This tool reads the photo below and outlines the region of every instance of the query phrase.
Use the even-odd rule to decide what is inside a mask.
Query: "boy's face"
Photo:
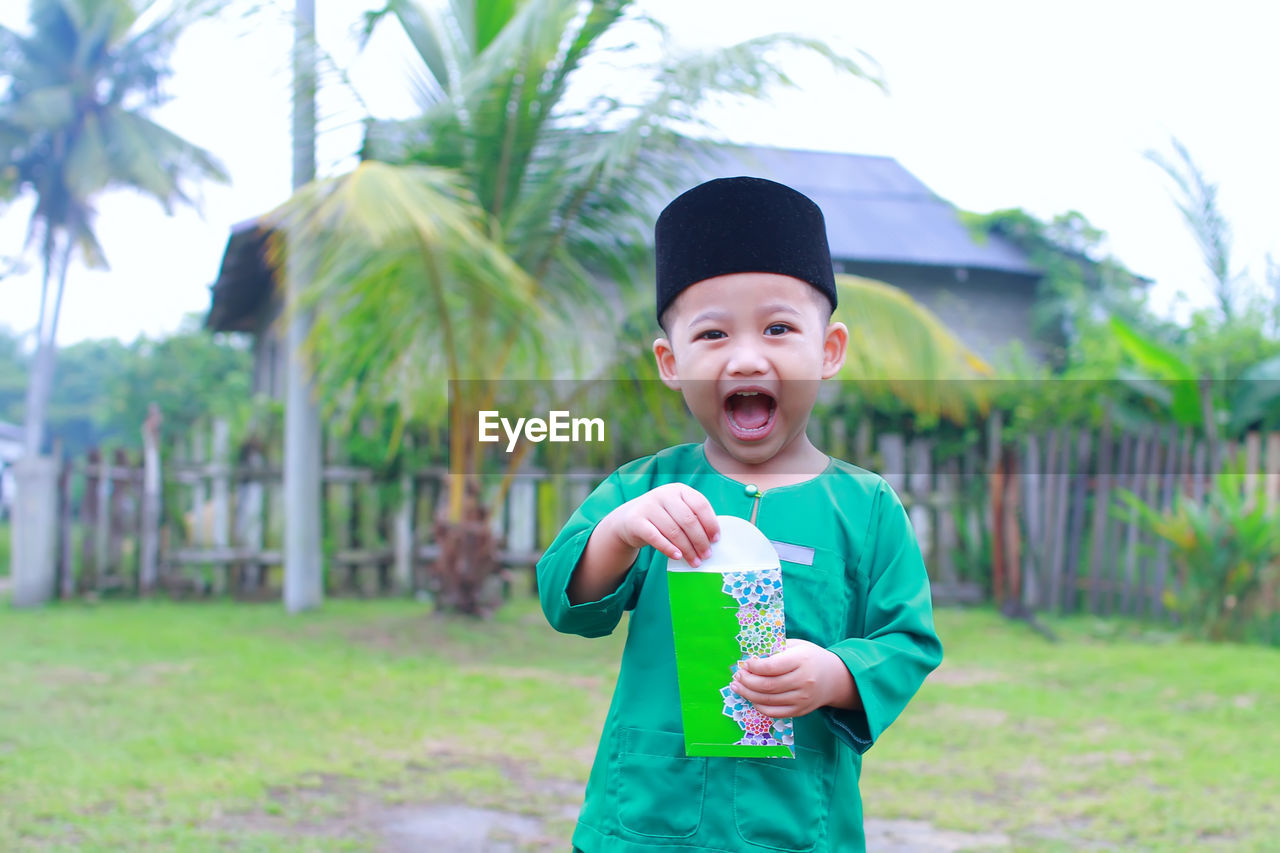
[[[712,443],[743,465],[760,465],[789,458],[788,451],[808,444],[803,434],[818,391],[818,381],[834,376],[844,362],[848,331],[842,323],[829,323],[829,305],[824,295],[808,283],[789,276],[755,272],[724,275],[698,282],[682,291],[666,314],[667,336],[654,342],[654,351],[663,383],[682,392],[684,399]]]

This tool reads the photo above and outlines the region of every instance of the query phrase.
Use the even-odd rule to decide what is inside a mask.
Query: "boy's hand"
[[[658,487],[620,506],[602,521],[622,545],[635,551],[648,544],[670,558],[683,559],[695,567],[710,556],[712,543],[719,540],[719,525],[711,505],[701,493],[684,484],[674,483]]]
[[[737,693],[750,701],[761,713],[774,718],[804,716],[821,707],[860,708],[861,704],[854,681],[843,661],[835,654],[815,644],[800,639],[788,639],[784,651],[766,658],[755,658],[740,662],[732,686]]]

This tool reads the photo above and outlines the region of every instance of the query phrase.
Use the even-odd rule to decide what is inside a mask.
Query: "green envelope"
[[[794,758],[792,718],[770,719],[728,688],[740,660],[767,657],[785,648],[785,621],[780,560],[770,541],[750,522],[733,516],[718,516],[722,538],[712,546],[712,556],[695,569],[683,560],[668,560],[667,573],[686,754],[690,756],[765,757]]]

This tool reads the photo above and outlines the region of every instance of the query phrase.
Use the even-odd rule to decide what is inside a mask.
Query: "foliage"
[[[1208,180],[1185,146],[1175,137],[1170,141],[1176,156],[1176,161],[1155,150],[1146,151],[1146,158],[1160,168],[1175,186],[1174,201],[1199,247],[1206,266],[1222,320],[1229,322],[1236,316],[1238,296],[1238,281],[1231,257],[1233,239],[1231,226],[1217,205],[1218,187]]]
[[[1136,325],[1151,326],[1155,322],[1146,309],[1146,281],[1105,251],[1105,233],[1091,224],[1084,215],[1073,210],[1045,222],[1021,209],[1005,209],[986,214],[962,213],[962,219],[979,240],[996,234],[1022,249],[1032,265],[1043,271],[1032,316],[1034,332],[1038,338],[1057,344],[1049,354],[1050,365],[1059,371],[1080,360],[1086,328],[1116,316]]]
[[[1166,606],[1180,614],[1197,634],[1215,641],[1256,639],[1264,635],[1266,624],[1280,615],[1269,611],[1264,595],[1267,585],[1280,583],[1280,513],[1269,507],[1262,486],[1251,492],[1243,487],[1243,467],[1239,466],[1218,476],[1204,501],[1197,501],[1181,493],[1172,509],[1159,511],[1125,489],[1118,494],[1122,504],[1135,510],[1145,527],[1171,545],[1171,555],[1182,576],[1179,586],[1166,592]],[[1280,639],[1273,632],[1269,638],[1274,642]]]
[[[0,172],[10,193],[35,196],[27,244],[36,246],[43,266],[41,307],[37,325],[37,348],[26,408],[28,453],[41,451],[47,405],[53,382],[53,352],[66,277],[74,255],[91,267],[106,268],[106,258],[94,232],[96,199],[105,191],[126,188],[157,200],[168,213],[178,204],[195,203],[184,184],[190,179],[227,179],[220,165],[207,153],[152,121],[147,114],[166,100],[161,86],[170,73],[169,56],[183,27],[220,5],[214,0],[179,0],[166,6],[154,0],[30,0],[28,33],[19,33],[0,26]]]
[[[199,329],[199,318],[192,314],[177,333],[156,339],[141,337],[129,345],[116,340],[87,340],[65,347],[59,354],[59,378],[49,405],[49,432],[67,456],[77,456],[94,446],[113,445],[139,449],[141,445],[141,426],[151,403],[156,403],[163,415],[162,434],[167,442],[182,438],[199,421],[216,414],[240,421],[251,417],[245,410],[254,408],[250,396],[252,370],[251,355],[242,343],[225,336],[213,336]],[[20,423],[30,360],[22,350],[20,337],[0,329],[0,420]]]
[[[1217,206],[1217,188],[1205,178],[1184,146],[1174,139],[1176,161],[1152,152],[1147,157],[1161,167],[1176,187],[1175,200],[1200,248],[1213,282],[1217,307],[1195,311],[1184,325],[1156,318],[1145,305],[1145,282],[1104,253],[1105,236],[1074,211],[1045,223],[1019,210],[965,216],[978,233],[998,233],[1020,245],[1046,274],[1037,314],[1063,332],[1064,348],[1052,361],[1052,370],[1003,371],[1007,378],[1024,378],[1029,382],[1005,382],[1004,392],[996,395],[996,405],[1014,414],[1008,425],[1014,430],[1046,423],[1098,423],[1106,406],[1117,424],[1128,429],[1146,429],[1153,424],[1171,422],[1195,427],[1204,434],[1237,438],[1249,429],[1280,427],[1280,304],[1232,267],[1230,225]],[[1274,291],[1275,264],[1269,265],[1267,278]]]
[[[0,326],[0,421],[17,424],[22,420],[23,399],[28,380],[29,370],[29,358],[23,349],[22,337],[6,327]]]
[[[156,403],[162,415],[161,434],[164,441],[184,438],[196,423],[213,415],[236,417],[246,406],[252,407],[252,356],[243,341],[227,335],[213,335],[198,328],[199,317],[191,314],[176,333],[155,339],[141,337],[128,347],[118,367],[104,384],[106,399],[100,399],[99,422],[108,436],[129,446],[141,446],[140,430],[151,403]]]

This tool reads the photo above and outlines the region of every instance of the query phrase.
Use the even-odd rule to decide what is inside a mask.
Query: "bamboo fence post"
[[[132,473],[127,452],[122,448],[117,448],[113,451],[111,464],[108,471],[111,482],[111,493],[109,511],[108,560],[121,584],[127,586],[127,580],[123,557],[124,549],[124,539],[130,528],[127,509],[129,495],[133,490]]]
[[[1260,481],[1260,474],[1262,463],[1261,453],[1262,447],[1260,433],[1255,430],[1248,433],[1245,440],[1245,467],[1243,479],[1244,499],[1246,509],[1253,509],[1256,504]]]
[[[60,461],[57,482],[57,505],[59,554],[58,573],[61,597],[65,600],[74,596],[76,589],[76,580],[73,563],[73,525],[70,482],[72,466],[66,461]]]
[[[827,454],[837,459],[848,459],[848,441],[846,423],[842,416],[832,416],[828,422],[828,439],[826,447]]]
[[[987,471],[982,467],[982,459],[976,446],[972,445],[965,448],[962,464],[962,474],[959,484],[959,493],[963,503],[963,522],[966,534],[966,568],[971,570],[976,565],[983,551],[982,542],[985,531],[994,529],[991,525],[992,513],[990,500],[984,501],[969,500],[978,483],[984,480],[989,488],[994,481],[987,476]],[[987,489],[982,489],[980,493],[986,494]],[[994,558],[994,547],[991,552]]]
[[[1043,474],[1039,481],[1042,519],[1040,543],[1038,549],[1038,607],[1046,609],[1052,608],[1054,556],[1056,550],[1057,484],[1059,473],[1059,445],[1062,440],[1061,430],[1055,427],[1049,430],[1044,451]]]
[[[1092,523],[1089,564],[1089,611],[1096,614],[1101,610],[1103,591],[1103,559],[1112,553],[1108,547],[1110,496],[1112,480],[1112,455],[1114,448],[1110,410],[1104,407],[1099,438],[1093,492]]]
[[[230,466],[229,462],[230,444],[229,424],[224,418],[216,418],[212,424],[212,464],[210,468],[212,476],[212,530],[213,546],[217,551],[224,552],[230,547]],[[239,570],[233,570],[232,565],[224,562],[215,576],[221,579],[221,592],[236,592],[235,578],[239,575]]]
[[[263,551],[265,542],[264,531],[265,484],[263,478],[265,459],[261,449],[255,443],[250,443],[241,454],[241,468],[235,503],[235,524],[234,541],[247,554],[254,555],[244,561],[240,581],[240,589],[246,593],[259,593],[266,588],[266,566],[257,557]]]
[[[1121,595],[1120,610],[1127,615],[1133,613],[1133,593],[1137,572],[1139,522],[1137,508],[1130,508],[1125,531],[1125,561]],[[1134,437],[1133,462],[1133,470],[1128,481],[1130,493],[1141,498],[1143,477],[1147,455],[1147,440],[1145,436],[1139,435]]]
[[[1083,545],[1087,504],[1087,481],[1089,476],[1093,437],[1090,429],[1082,428],[1077,436],[1074,470],[1070,479],[1070,514],[1064,575],[1064,595],[1061,612],[1074,612],[1078,609],[1081,592],[1080,585],[1080,562]]]
[[[1168,442],[1164,465],[1164,473],[1161,479],[1159,504],[1161,512],[1167,513],[1172,510],[1175,504],[1177,491],[1176,487],[1178,466],[1183,457],[1179,432],[1176,426],[1170,426],[1168,430]],[[1154,586],[1155,591],[1150,612],[1153,617],[1165,617],[1164,595],[1168,582],[1169,543],[1164,537],[1160,537],[1157,543]]]
[[[1072,434],[1071,429],[1063,427],[1061,433],[1055,477],[1050,481],[1054,494],[1054,515],[1051,520],[1053,529],[1052,546],[1049,563],[1050,571],[1050,592],[1048,605],[1052,610],[1061,612],[1063,596],[1063,578],[1066,547],[1069,491],[1068,487],[1071,468]]]
[[[142,507],[140,521],[140,550],[139,591],[144,596],[152,594],[157,586],[159,575],[159,562],[160,520],[162,500],[161,460],[159,442],[162,419],[158,406],[152,402],[142,427],[143,451]]]
[[[95,570],[101,583],[110,576],[108,557],[110,530],[110,503],[111,483],[106,456],[95,452],[93,462],[95,476],[94,485],[96,494],[95,507],[96,511],[93,532],[93,549]]]
[[[415,543],[414,525],[415,509],[414,479],[407,471],[401,475],[399,483],[399,503],[395,512],[393,545],[394,551],[394,590],[401,595],[408,595],[413,589],[413,555]]]
[[[874,467],[871,459],[872,449],[872,426],[869,418],[864,415],[859,422],[855,436],[854,452],[855,456],[854,463],[860,467],[869,468]]]
[[[895,433],[881,435],[877,437],[877,448],[881,463],[880,475],[886,480],[895,493],[900,495],[904,492],[905,478],[905,445],[903,435]]]
[[[1111,519],[1111,507],[1108,503],[1107,512],[1108,536],[1113,525],[1115,534],[1114,547],[1107,552],[1112,555],[1108,567],[1106,615],[1119,611],[1121,599],[1120,595],[1123,570],[1123,548],[1126,532],[1125,522],[1118,517]],[[1118,437],[1118,457],[1114,482],[1118,489],[1127,489],[1129,485],[1129,471],[1131,467],[1135,437],[1125,432],[1119,432]]]
[[[1212,476],[1208,467],[1208,449],[1205,441],[1196,440],[1193,458],[1192,499],[1197,503],[1203,502]]]
[[[958,497],[960,493],[960,463],[958,458],[951,458],[944,462],[939,473],[937,491],[940,501],[937,511],[937,547],[936,562],[940,579],[945,583],[953,585],[958,583],[954,552],[958,546],[957,521],[956,514],[960,509]]]
[[[911,498],[911,503],[908,515],[927,566],[935,552],[933,545],[933,517],[931,454],[932,441],[922,438],[912,439],[909,448],[908,488]]]
[[[1139,536],[1142,543],[1134,607],[1135,615],[1150,611],[1148,600],[1152,594],[1155,570],[1151,553],[1151,547],[1155,534],[1147,530],[1145,525],[1139,525]],[[1162,450],[1161,431],[1157,431],[1150,437],[1145,467],[1142,473],[1141,488],[1141,499],[1147,507],[1156,507],[1159,499],[1158,473],[1162,470]]]
[[[1023,558],[1022,603],[1030,608],[1036,608],[1040,595],[1040,580],[1038,573],[1043,544],[1043,532],[1041,524],[1041,479],[1041,462],[1038,437],[1033,433],[1029,433],[1024,443],[1025,464],[1022,479],[1024,494],[1023,503],[1027,544]]]
[[[1273,431],[1268,433],[1265,442],[1265,478],[1264,487],[1266,496],[1268,511],[1273,513],[1280,509],[1280,431]]]

